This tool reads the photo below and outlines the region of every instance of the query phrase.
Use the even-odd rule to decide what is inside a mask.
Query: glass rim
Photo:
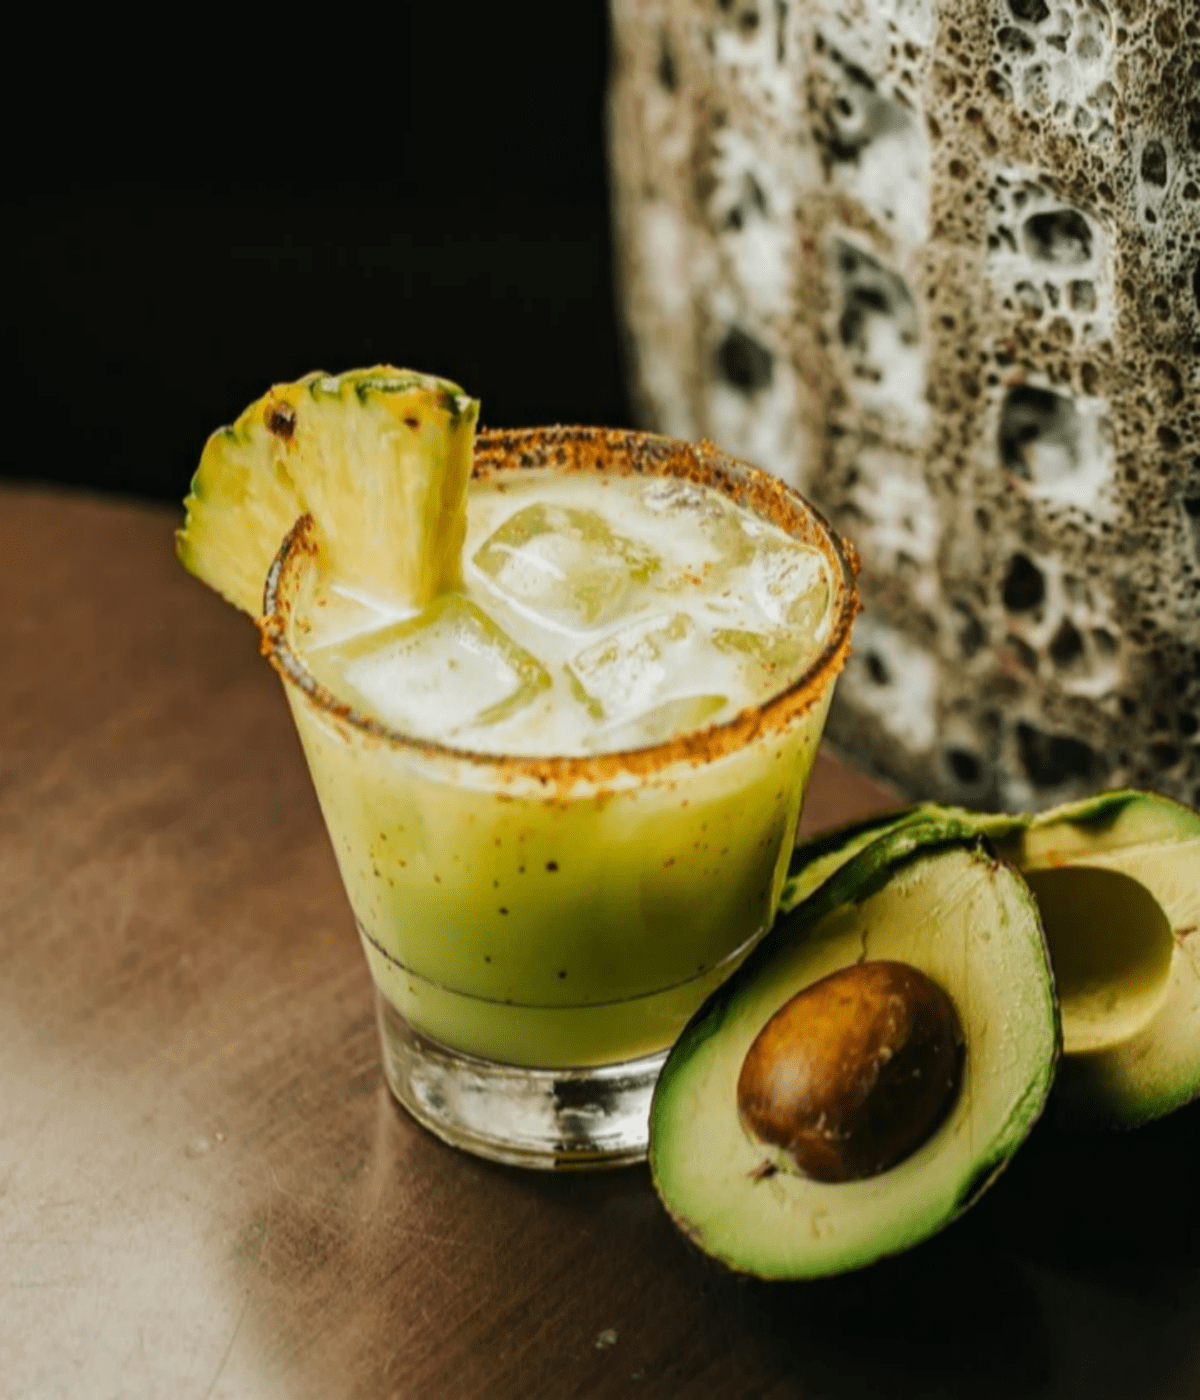
[[[860,566],[857,552],[799,492],[778,478],[705,442],[693,443],[639,430],[559,426],[481,430],[476,437],[472,479],[482,479],[501,472],[543,468],[573,471],[619,471],[625,475],[671,476],[711,487],[819,551],[829,564],[834,591],[829,639],[803,673],[780,690],[720,723],[684,732],[645,747],[571,755],[537,755],[483,752],[405,733],[339,699],[313,675],[288,639],[288,624],[305,561],[315,561],[320,549],[313,516],[300,516],[281,544],[265,581],[263,615],[258,620],[262,652],[284,681],[296,687],[317,711],[337,725],[396,749],[436,760],[463,762],[507,776],[529,778],[542,785],[566,786],[582,782],[600,785],[622,776],[646,777],[683,763],[699,767],[744,747],[759,738],[779,734],[819,702],[845,665],[854,621],[861,608],[856,581]]]

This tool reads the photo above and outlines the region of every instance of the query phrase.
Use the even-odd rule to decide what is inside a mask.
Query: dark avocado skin
[[[871,832],[881,835],[896,826],[911,820],[920,809],[915,806],[884,813],[834,829],[797,846],[794,850],[789,865],[788,878],[798,875],[806,864],[840,849],[849,842]]]
[[[882,814],[839,828],[797,846],[792,855],[781,901],[781,913],[786,914],[800,902],[800,897],[811,900],[837,873],[839,867],[807,893],[803,894],[803,876],[808,868],[842,851],[850,852],[843,859],[855,859],[883,839],[903,829],[939,827],[949,840],[956,836],[971,838],[983,834],[1000,841],[1024,830],[1027,819],[1023,817],[985,816],[956,808],[943,808],[927,802]]]
[[[805,922],[816,921],[836,905],[859,904],[882,888],[892,876],[911,862],[940,848],[968,844],[987,847],[988,839],[975,825],[954,813],[928,815],[928,808],[913,808],[881,826],[881,836],[838,870],[804,902]],[[795,911],[790,911],[775,927],[785,926]],[[764,947],[761,943],[753,956],[758,956]]]
[[[1082,830],[1098,833],[1110,829],[1131,803],[1140,795],[1127,789],[1099,796],[1087,811],[1074,815],[1068,819],[1070,824]]]

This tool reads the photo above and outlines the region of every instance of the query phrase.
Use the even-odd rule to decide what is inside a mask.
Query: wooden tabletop
[[[980,1206],[936,1240],[885,1265],[821,1285],[767,1285],[734,1278],[695,1252],[670,1226],[641,1167],[588,1178],[527,1173],[470,1159],[429,1136],[393,1104],[380,1076],[368,976],[283,697],[246,621],[185,575],[173,559],[171,510],[12,487],[0,493],[0,1397],[249,1397],[745,1397],[1188,1396],[1200,1395],[1200,1117],[1196,1108],[1125,1137],[1067,1138],[1042,1125]],[[891,804],[887,792],[824,755],[804,818],[809,831]]]

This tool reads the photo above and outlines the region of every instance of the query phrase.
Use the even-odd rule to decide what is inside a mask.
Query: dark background
[[[92,33],[74,28],[10,50],[5,191],[0,249],[7,270],[0,325],[0,365],[8,410],[0,440],[0,475],[166,499],[182,498],[208,432],[231,419],[275,381],[384,361],[447,375],[482,399],[484,424],[629,421],[614,314],[604,140],[604,99],[609,47],[605,5],[589,2],[566,5],[390,7],[384,12],[337,7],[320,20],[222,24],[210,14],[169,36],[100,22]]]

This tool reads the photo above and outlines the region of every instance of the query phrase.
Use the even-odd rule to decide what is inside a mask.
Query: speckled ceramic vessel
[[[829,727],[852,754],[912,792],[975,805],[1033,809],[1107,785],[1147,786],[1200,803],[1200,10],[1164,0],[615,0],[610,132],[620,277],[636,403],[646,424],[683,437],[706,437],[800,486],[862,549],[865,612]]]

